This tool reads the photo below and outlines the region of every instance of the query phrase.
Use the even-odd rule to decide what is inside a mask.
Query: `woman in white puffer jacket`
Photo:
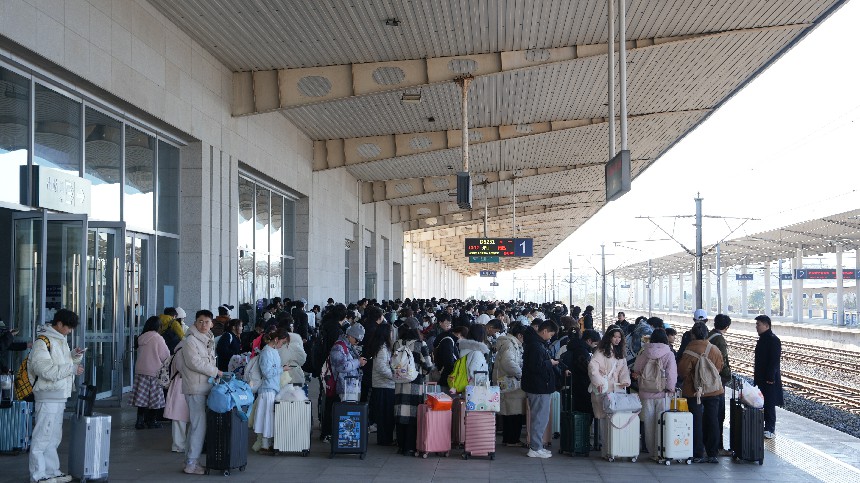
[[[507,446],[521,447],[523,443],[519,440],[524,420],[526,393],[519,387],[522,376],[523,355],[522,334],[524,327],[520,324],[516,324],[511,327],[511,332],[498,338],[496,342],[497,353],[493,370],[493,379],[496,385],[504,386],[511,383],[516,389],[503,389],[499,414],[502,418],[502,443]]]

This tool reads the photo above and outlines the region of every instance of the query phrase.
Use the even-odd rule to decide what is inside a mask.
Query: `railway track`
[[[836,408],[860,415],[860,388],[809,376],[783,368],[781,372],[782,386],[810,400]],[[836,372],[855,373],[860,372],[860,352],[832,349],[790,342],[782,342],[782,360],[789,360],[797,363],[818,365]],[[726,338],[729,345],[732,367],[733,371],[745,375],[752,376],[757,336],[729,332]]]

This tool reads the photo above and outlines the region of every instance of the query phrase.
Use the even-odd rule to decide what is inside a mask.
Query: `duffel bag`
[[[611,392],[603,395],[603,409],[608,414],[612,414],[622,412],[639,412],[642,408],[641,402],[637,394],[628,394],[624,392]]]

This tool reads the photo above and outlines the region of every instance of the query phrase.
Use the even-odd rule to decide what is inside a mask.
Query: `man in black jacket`
[[[530,439],[528,457],[548,458],[553,454],[543,447],[543,436],[549,421],[551,406],[551,395],[556,389],[556,379],[558,360],[550,358],[549,341],[558,330],[558,326],[551,320],[541,322],[536,331],[531,327],[527,327],[524,332],[522,390],[526,393],[529,405],[531,418],[529,431]]]
[[[765,315],[760,315],[755,318],[756,322],[756,329],[759,335],[755,350],[754,383],[761,391],[764,398],[764,437],[770,439],[774,438],[776,417],[775,407],[784,405],[780,371],[781,341],[771,330],[772,323],[769,317]]]

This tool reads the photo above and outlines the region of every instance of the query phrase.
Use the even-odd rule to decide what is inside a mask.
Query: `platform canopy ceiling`
[[[408,239],[461,273],[475,274],[479,267],[465,259],[463,238],[483,235],[486,204],[489,237],[512,237],[515,193],[516,237],[534,237],[534,258],[504,259],[497,269],[530,268],[605,205],[604,166],[608,158],[607,87],[607,0],[265,0],[148,0],[234,72],[232,112],[236,117],[278,111],[314,140],[314,170],[345,169],[363,182],[362,202],[388,201],[394,221],[403,224]],[[843,2],[839,0],[640,0],[627,2],[629,140],[634,178]],[[459,209],[454,201],[455,173],[462,169],[461,93],[454,79],[466,75],[475,77],[468,92],[469,155],[474,191],[473,210]],[[403,95],[420,95],[420,102],[404,102]]]
[[[723,269],[744,264],[766,264],[779,259],[793,259],[798,248],[803,249],[805,254],[834,253],[840,248],[844,251],[852,251],[860,249],[860,209],[800,222],[783,227],[724,241],[720,245],[720,258]],[[657,277],[682,273],[689,273],[693,270],[694,256],[686,252],[679,252],[651,260],[650,271],[652,277]],[[646,280],[649,276],[649,265],[647,260],[615,269],[616,276]],[[705,259],[704,266],[715,267],[716,245],[706,246],[702,247]]]

